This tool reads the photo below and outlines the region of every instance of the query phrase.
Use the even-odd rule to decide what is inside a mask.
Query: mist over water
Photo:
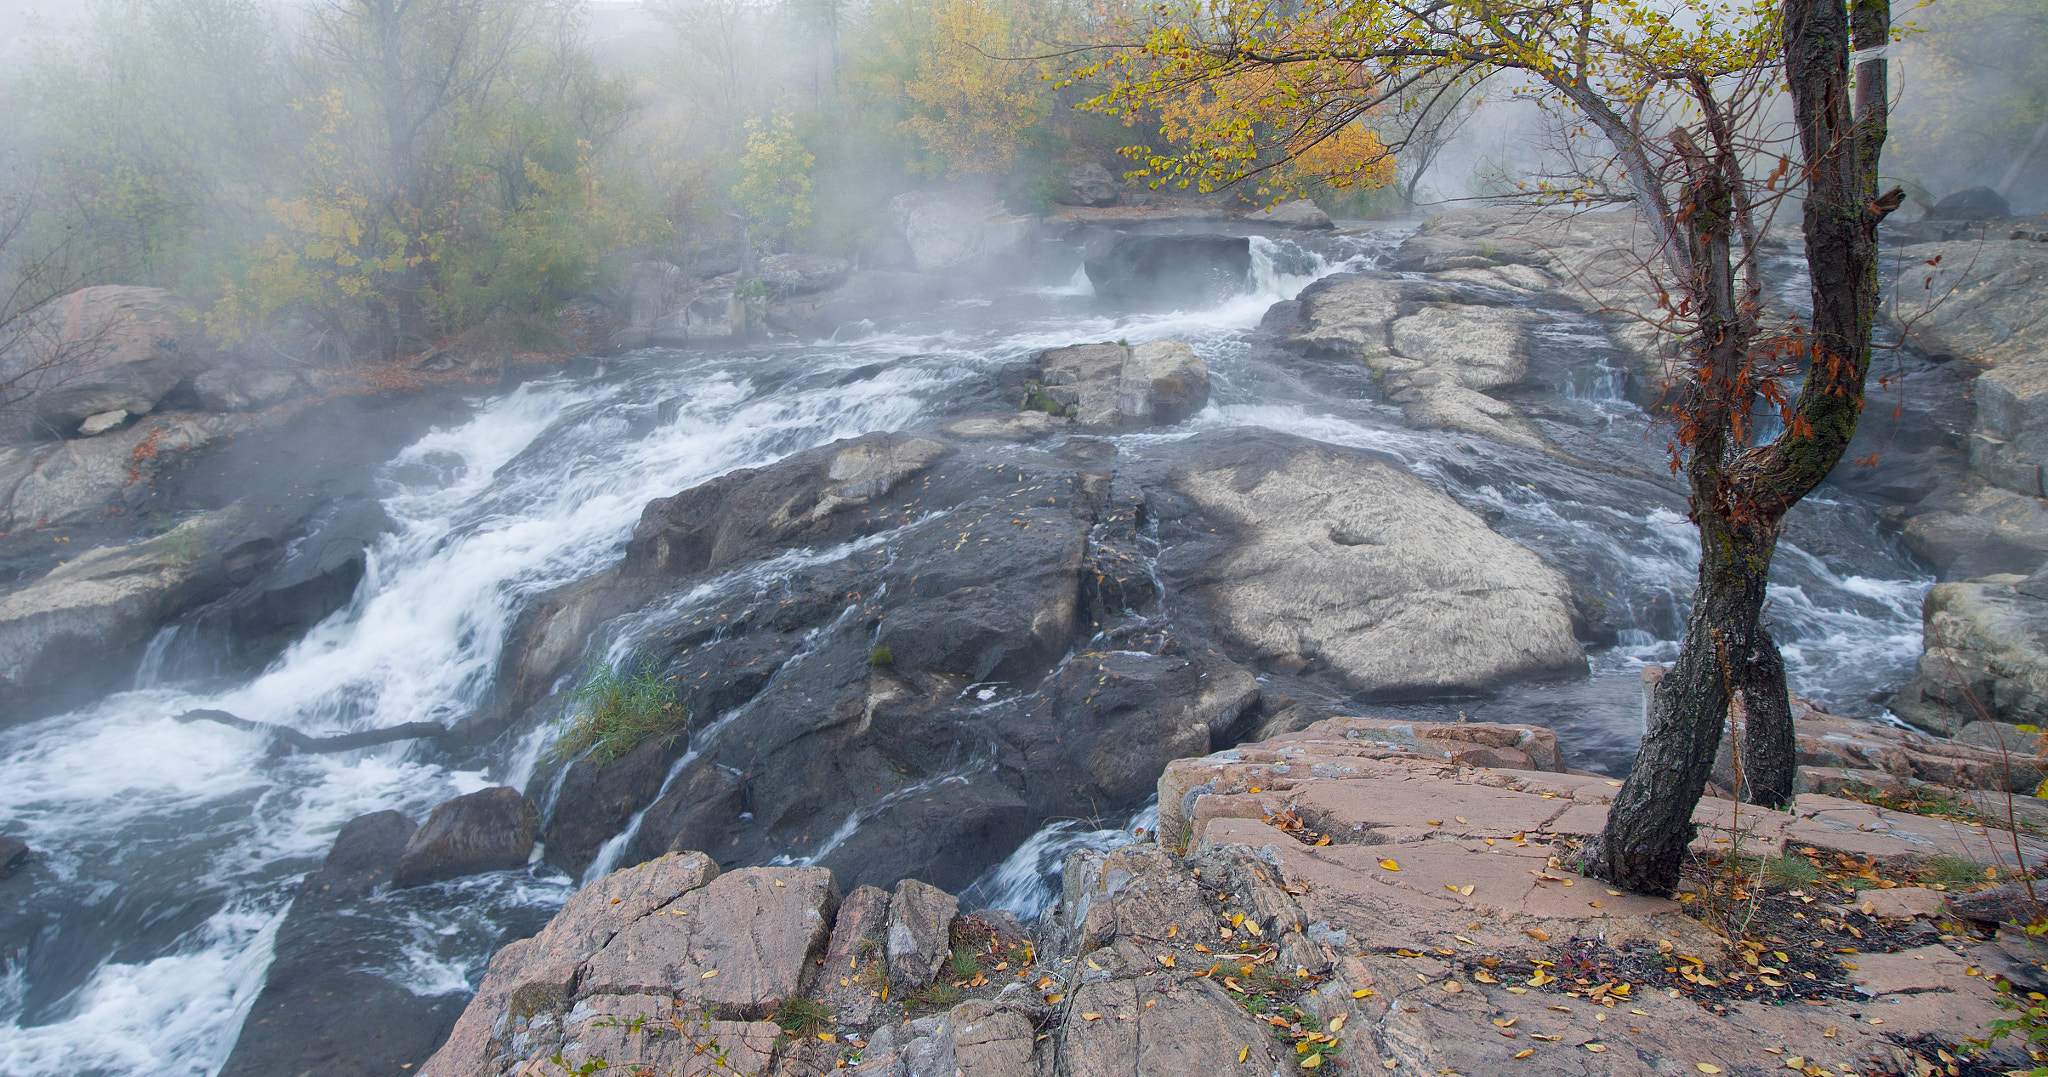
[[[1636,669],[1672,657],[1698,549],[1655,439],[1617,389],[1619,362],[1592,321],[1569,314],[1538,335],[1539,425],[1579,456],[1613,462],[1603,471],[1447,434],[1410,430],[1347,369],[1285,356],[1260,343],[1255,328],[1270,306],[1330,272],[1373,265],[1404,233],[1392,229],[1303,245],[1259,236],[1245,291],[1203,310],[1119,310],[1094,297],[1072,262],[1053,259],[1034,277],[897,323],[844,328],[839,340],[769,342],[714,351],[653,349],[589,361],[475,400],[471,419],[423,435],[382,467],[378,496],[398,528],[377,543],[355,597],[252,677],[217,677],[163,649],[135,686],[65,714],[11,728],[0,751],[0,816],[39,852],[31,885],[11,887],[0,921],[0,1071],[12,1077],[209,1074],[223,1062],[263,976],[293,882],[317,866],[341,824],[360,814],[394,808],[417,820],[443,798],[509,782],[547,810],[551,790],[528,787],[552,728],[525,727],[477,756],[443,761],[408,743],[332,755],[270,756],[265,736],[175,716],[208,707],[317,736],[462,717],[488,700],[502,642],[533,597],[614,564],[646,501],[839,438],[1015,407],[994,375],[1045,348],[1098,339],[1185,338],[1212,368],[1211,404],[1180,427],[1114,438],[1128,457],[1203,430],[1258,425],[1393,456],[1586,585],[1599,588],[1619,642],[1593,650],[1590,680],[1518,687],[1495,698],[1357,706],[1356,713],[1546,722],[1558,728],[1575,765],[1618,771],[1642,732]],[[1873,713],[1869,693],[1902,681],[1919,648],[1918,598],[1928,584],[1860,504],[1827,499],[1799,512],[1780,554],[1771,610],[1797,690],[1847,713]],[[376,901],[403,960],[373,971],[423,997],[472,990],[506,928],[558,907],[577,883],[539,866],[390,894]],[[1157,815],[1052,822],[969,890],[968,900],[1035,916],[1054,899],[1052,874],[1066,850],[1119,844]],[[744,566],[669,600],[667,611],[769,583],[789,564]],[[633,634],[621,625],[596,645],[623,654]],[[1825,528],[1827,555],[1803,547],[1801,528]],[[972,755],[932,782],[976,779]],[[802,551],[786,558],[844,558],[845,549]],[[622,834],[589,873],[616,865]],[[850,813],[838,841],[863,824]]]

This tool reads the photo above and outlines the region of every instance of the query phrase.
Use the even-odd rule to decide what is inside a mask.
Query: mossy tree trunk
[[[1786,513],[1836,467],[1854,434],[1870,357],[1870,336],[1878,306],[1877,227],[1902,196],[1877,194],[1877,160],[1886,132],[1884,59],[1860,65],[1852,104],[1849,71],[1851,36],[1859,49],[1883,45],[1889,36],[1889,0],[1810,0],[1783,0],[1784,70],[1799,128],[1806,192],[1803,224],[1815,312],[1804,336],[1770,345],[1806,364],[1806,379],[1779,435],[1768,443],[1745,448],[1742,431],[1759,391],[1754,301],[1734,288],[1730,235],[1744,228],[1744,177],[1709,108],[1707,148],[1696,147],[1682,131],[1673,139],[1689,175],[1678,219],[1690,247],[1692,274],[1686,290],[1698,313],[1686,396],[1677,409],[1694,521],[1703,540],[1697,590],[1678,661],[1655,690],[1645,739],[1632,772],[1615,799],[1591,860],[1598,875],[1634,891],[1668,894],[1676,885],[1695,829],[1691,821],[1732,710],[1740,720],[1745,793],[1759,803],[1778,807],[1791,799],[1795,756],[1783,662],[1763,620],[1770,564]]]

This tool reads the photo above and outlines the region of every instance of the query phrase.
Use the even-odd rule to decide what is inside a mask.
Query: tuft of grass
[[[1806,886],[1816,884],[1825,877],[1820,868],[1804,857],[1794,856],[1782,856],[1767,861],[1764,865],[1765,878],[1770,883],[1788,886]]]
[[[783,1002],[771,1018],[773,1022],[785,1032],[801,1039],[809,1039],[832,1028],[834,1016],[822,1003],[799,996],[793,996]]]
[[[591,760],[601,766],[618,759],[651,737],[670,743],[687,729],[688,715],[675,701],[673,688],[664,681],[657,666],[649,661],[629,675],[609,666],[597,665],[582,685],[572,692],[578,712],[550,753],[557,760],[573,758],[589,750]]]
[[[1943,884],[1952,887],[1961,887],[1995,880],[1998,874],[1995,868],[1990,868],[1965,858],[1949,856],[1938,856],[1926,859],[1917,865],[1915,873],[1922,882]]]
[[[921,993],[922,1001],[934,1009],[949,1009],[960,1001],[964,992],[951,984],[941,981],[932,985]]]
[[[954,948],[951,953],[949,963],[953,975],[963,978],[971,977],[979,971],[979,965],[976,955],[970,950],[963,948]]]
[[[892,649],[884,644],[871,649],[870,662],[871,666],[892,666],[894,661]]]

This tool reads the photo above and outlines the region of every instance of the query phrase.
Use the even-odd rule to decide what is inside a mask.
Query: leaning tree
[[[1084,106],[1159,125],[1173,144],[1126,148],[1143,177],[1203,189],[1300,175],[1303,160],[1335,186],[1384,172],[1383,162],[1327,153],[1331,145],[1356,145],[1354,132],[1447,81],[1483,77],[1513,81],[1518,94],[1569,119],[1568,172],[1532,183],[1528,194],[1549,202],[1629,202],[1648,224],[1657,252],[1641,262],[1646,294],[1661,295],[1661,326],[1683,343],[1666,409],[1701,545],[1697,590],[1677,661],[1654,693],[1647,735],[1588,863],[1598,875],[1635,890],[1665,894],[1675,887],[1724,726],[1734,725],[1750,798],[1777,807],[1792,796],[1793,738],[1784,665],[1763,617],[1770,562],[1786,515],[1844,456],[1862,406],[1877,299],[1876,228],[1902,196],[1877,193],[1877,159],[1886,131],[1886,73],[1881,51],[1850,70],[1852,54],[1890,40],[1889,0],[1232,0],[1198,0],[1192,9],[1154,8],[1143,24],[1121,22],[1070,77],[1103,86]],[[1800,203],[1814,310],[1805,324],[1766,325],[1759,260],[1773,211]],[[1767,441],[1757,420],[1775,410],[1781,421]],[[1790,130],[1779,106],[1789,96]]]

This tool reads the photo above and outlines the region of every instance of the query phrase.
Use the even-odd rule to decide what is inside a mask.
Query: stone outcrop
[[[189,304],[166,289],[104,284],[81,289],[59,298],[30,317],[23,333],[0,358],[0,375],[12,378],[40,366],[46,369],[25,376],[26,384],[39,390],[28,404],[45,434],[67,436],[89,417],[119,411],[131,416],[147,415],[178,384],[209,365],[214,357],[187,317]]]
[[[1329,230],[1337,227],[1331,217],[1312,201],[1307,199],[1296,199],[1264,208],[1245,215],[1247,221],[1303,230]]]
[[[1036,219],[1008,213],[999,203],[965,190],[961,191],[913,191],[894,197],[889,203],[886,211],[907,244],[915,272],[927,274],[954,272],[978,267],[984,260],[995,261],[1027,254],[1036,238]]]
[[[2048,653],[2042,642],[2048,635],[2048,578],[2037,575],[1991,575],[1973,581],[1937,584],[1923,601],[1925,645],[1917,674],[1889,704],[1900,717],[1939,734],[1951,735],[1979,717],[2032,726],[2048,723]]]
[[[1108,243],[1107,248],[1086,258],[1084,268],[1097,294],[1150,303],[1210,303],[1248,290],[1251,265],[1250,242],[1247,237],[1209,234],[1121,234]]]
[[[1175,544],[1163,564],[1188,590],[1208,603],[1223,636],[1250,658],[1296,668],[1324,664],[1354,692],[1377,695],[1485,689],[1517,677],[1581,672],[1586,662],[1572,631],[1569,586],[1563,575],[1400,467],[1364,453],[1267,433],[1239,432],[1218,436],[1173,470],[1169,485],[1210,523],[1223,525],[1207,544]]]
[[[646,742],[609,763],[571,762],[545,824],[547,857],[574,873],[637,817],[622,863],[700,846],[727,866],[804,855],[854,885],[890,886],[909,876],[960,889],[1044,819],[1136,808],[1168,760],[1235,743],[1259,723],[1257,666],[1353,691],[1393,694],[1483,690],[1521,678],[1582,670],[1567,586],[1553,569],[1399,467],[1368,454],[1259,430],[1197,434],[1133,462],[1094,438],[1046,439],[1020,458],[1017,443],[1074,425],[1037,412],[836,442],[650,504],[619,568],[543,600],[506,650],[507,717],[561,706],[547,696],[605,620],[640,608],[638,649],[673,683],[693,731]],[[776,574],[772,600],[745,580],[765,564]],[[1147,521],[1156,521],[1165,560],[1151,560]],[[1156,634],[1161,613],[1178,626],[1171,640]],[[461,736],[497,735],[481,724]]]
[[[501,786],[453,798],[436,805],[427,819],[408,839],[394,869],[392,882],[395,887],[411,887],[476,873],[522,867],[528,862],[539,829],[534,810],[517,789]]]
[[[1933,787],[1932,791],[1965,799],[1978,790],[2031,794],[2048,776],[2048,762],[2034,753],[2035,736],[2012,731],[2005,741],[2007,751],[1999,751],[1995,738],[1977,735],[1969,739],[1925,735],[1882,722],[1841,717],[1823,712],[1805,700],[1794,699],[1792,707],[1797,765],[1795,790],[1805,793],[1833,794],[1847,787],[1897,794]],[[1723,792],[1737,789],[1731,737],[1724,737],[1711,779]]]
[[[953,923],[958,914],[958,900],[944,891],[914,879],[906,879],[898,883],[889,902],[885,946],[890,979],[911,988],[922,987],[932,982],[944,968],[951,955]]]
[[[1940,933],[1934,920],[2012,920],[2018,900],[1995,892],[1954,899],[1918,886],[1863,890],[1845,904],[1792,905],[1827,931],[1863,924],[1852,961],[1772,939],[1785,953],[1713,933],[1678,900],[1618,893],[1570,869],[1575,842],[1599,831],[1618,782],[1600,776],[1492,766],[1470,751],[1517,751],[1532,762],[1553,762],[1558,748],[1544,729],[1333,718],[1288,736],[1170,765],[1160,781],[1161,839],[1074,854],[1065,862],[1060,903],[1027,937],[996,913],[954,918],[952,898],[921,883],[852,893],[833,919],[831,880],[815,868],[765,868],[719,876],[701,854],[678,854],[605,877],[579,893],[540,936],[504,948],[446,1044],[420,1071],[432,1077],[511,1077],[557,1056],[567,1065],[708,1074],[707,1054],[724,1060],[718,1072],[804,1074],[842,1070],[865,1077],[1069,1077],[1292,1072],[1309,1061],[1337,1072],[1582,1074],[1594,1054],[1599,1072],[1768,1072],[1788,1064],[1914,1072],[1923,1043],[1953,1044],[2001,1015],[1983,969],[2027,975],[2022,963]],[[1696,814],[1698,855],[1791,856],[1897,868],[1940,856],[1994,863],[2004,838],[1825,796],[1801,795],[1790,814],[1709,799]],[[950,983],[947,994],[917,991],[928,965],[890,983],[881,966],[914,948],[894,943],[900,926]]]
[[[1042,352],[1037,361],[1044,397],[1068,411],[1078,425],[1093,431],[1111,432],[1177,423],[1199,411],[1208,399],[1210,383],[1208,367],[1184,341],[1161,339],[1132,346],[1114,343],[1076,345]]]

